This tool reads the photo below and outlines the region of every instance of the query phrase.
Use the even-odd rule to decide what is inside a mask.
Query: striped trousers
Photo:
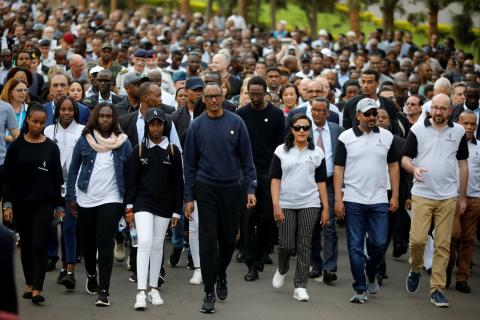
[[[289,261],[291,256],[297,253],[297,260],[294,278],[294,284],[295,288],[306,288],[309,275],[311,244],[311,240],[315,224],[319,220],[320,208],[305,208],[303,209],[282,209],[286,221],[282,224],[277,223],[279,234],[278,263],[278,269],[281,274],[285,274],[289,269]]]

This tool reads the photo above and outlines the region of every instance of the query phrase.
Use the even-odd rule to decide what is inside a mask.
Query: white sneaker
[[[120,244],[115,241],[114,254],[115,259],[119,262],[123,262],[125,258],[125,247],[124,243],[122,243]]]
[[[159,291],[156,289],[152,288],[148,294],[148,301],[154,305],[163,305],[164,303],[164,302],[161,297]]]
[[[199,268],[195,269],[192,277],[189,282],[193,285],[201,285],[203,281],[202,277],[201,270],[202,269]]]
[[[284,283],[284,279],[286,275],[287,274],[282,275],[277,269],[272,281],[272,284],[274,288],[280,288],[282,287]]]
[[[309,296],[305,288],[295,288],[293,298],[299,301],[307,301],[309,300]]]
[[[147,305],[147,301],[146,295],[144,291],[139,291],[136,296],[136,300],[134,305],[134,309],[137,310],[141,310],[146,309]]]

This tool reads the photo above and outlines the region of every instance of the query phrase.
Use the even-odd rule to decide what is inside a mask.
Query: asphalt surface
[[[201,314],[200,310],[203,294],[203,286],[191,286],[188,282],[193,272],[185,268],[187,257],[185,251],[177,268],[166,267],[166,282],[159,291],[165,302],[164,306],[153,306],[149,304],[146,311],[135,311],[133,307],[136,293],[136,284],[128,281],[129,274],[124,263],[115,262],[111,282],[111,307],[98,307],[94,305],[95,297],[85,292],[85,273],[83,264],[79,264],[76,271],[77,287],[74,292],[66,292],[62,286],[56,284],[57,271],[47,273],[44,290],[46,301],[42,306],[35,306],[30,301],[21,299],[21,295],[25,288],[18,251],[16,255],[16,277],[21,319],[43,319],[48,320],[69,319],[205,319],[211,318],[226,319],[284,320],[291,319],[320,319],[335,320],[339,319],[372,320],[397,319],[401,320],[430,319],[440,320],[445,319],[480,319],[480,248],[476,246],[475,259],[476,263],[469,283],[472,288],[472,294],[464,294],[452,289],[445,291],[452,307],[445,309],[434,307],[429,300],[429,277],[425,272],[422,277],[420,291],[414,294],[408,293],[405,288],[405,279],[409,269],[407,254],[398,259],[392,259],[390,248],[387,254],[387,271],[389,278],[385,280],[378,294],[369,296],[368,303],[361,305],[349,303],[349,299],[353,292],[344,229],[339,229],[339,252],[338,279],[332,287],[320,282],[310,281],[308,285],[309,302],[300,302],[293,299],[293,276],[295,261],[291,259],[291,269],[286,278],[284,288],[274,289],[271,283],[276,265],[267,265],[256,282],[245,282],[243,277],[247,270],[244,264],[233,261],[228,269],[228,280],[229,296],[225,302],[216,300],[216,314],[210,315]],[[275,262],[277,256],[271,255]],[[170,244],[166,250],[170,252]]]

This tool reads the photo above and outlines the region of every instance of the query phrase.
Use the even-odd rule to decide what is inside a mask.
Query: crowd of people
[[[345,274],[337,275],[338,249],[337,227],[345,227],[353,288],[352,303],[364,304],[388,276],[385,255],[391,242],[394,258],[409,253],[410,270],[406,270],[406,289],[416,293],[424,268],[430,275],[430,300],[436,307],[449,307],[445,291],[455,279],[455,290],[470,294],[469,282],[480,214],[480,69],[472,54],[455,47],[454,39],[433,34],[427,44],[413,43],[412,34],[399,31],[384,34],[380,28],[368,34],[351,32],[334,37],[322,28],[314,39],[301,29],[280,21],[274,31],[248,24],[235,12],[228,18],[217,12],[208,22],[200,12],[187,17],[175,12],[168,14],[161,8],[111,12],[108,16],[93,2],[86,8],[65,3],[57,9],[42,1],[0,1],[1,40],[0,101],[0,182],[4,224],[16,232],[26,287],[22,297],[36,304],[44,303],[43,286],[46,272],[54,270],[61,256],[58,283],[68,290],[76,289],[75,265],[83,260],[86,273],[86,292],[97,296],[95,305],[110,306],[110,281],[114,259],[123,261],[128,250],[129,281],[138,282],[133,307],[138,310],[165,303],[160,295],[165,279],[167,261],[174,268],[188,246],[188,266],[193,272],[190,285],[203,285],[205,294],[200,311],[213,314],[216,300],[228,297],[228,267],[233,257],[246,265],[245,282],[256,281],[267,263],[279,265],[272,279],[273,288],[282,288],[292,256],[296,258],[293,299],[308,302],[307,284],[310,278],[330,285]],[[18,312],[15,299],[0,299],[0,314],[13,316]],[[2,254],[13,255],[2,247],[14,237],[0,227]],[[172,254],[165,258],[166,239],[171,240]],[[11,261],[1,265],[11,273]]]

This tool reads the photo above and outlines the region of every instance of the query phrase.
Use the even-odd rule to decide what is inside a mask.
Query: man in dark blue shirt
[[[219,299],[224,300],[228,295],[226,276],[226,270],[231,260],[235,247],[235,236],[237,232],[237,207],[240,200],[241,189],[240,180],[242,175],[247,189],[247,208],[252,208],[256,205],[255,190],[257,181],[248,131],[242,119],[237,115],[222,108],[222,89],[217,83],[210,83],[205,86],[202,99],[206,106],[206,112],[192,122],[187,132],[184,149],[185,200],[186,198],[185,217],[190,219],[194,208],[194,200],[197,200],[199,219],[199,237],[201,270],[204,286],[205,296],[201,311],[205,313],[214,313],[215,295],[213,290],[216,282],[216,292]]]

